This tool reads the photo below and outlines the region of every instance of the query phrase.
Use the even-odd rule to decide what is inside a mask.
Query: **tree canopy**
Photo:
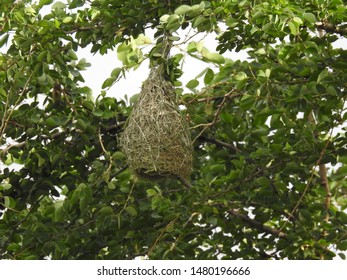
[[[248,0],[201,1],[191,0],[128,0],[71,0],[66,3],[49,0],[0,0],[0,47],[4,47],[0,53],[0,154],[3,165],[0,175],[0,255],[2,259],[133,259],[137,257],[160,259],[320,259],[344,258],[347,247],[347,152],[346,115],[347,49],[336,47],[336,42],[347,37],[347,20],[346,1]],[[157,181],[138,179],[128,168],[118,140],[134,103],[108,96],[108,88],[117,88],[117,82],[130,70],[135,70],[145,60],[166,66],[167,77],[174,85],[182,115],[188,119],[194,148],[194,164],[190,182],[167,177]],[[91,66],[86,59],[78,59],[78,49],[90,47],[92,53],[116,52],[123,67],[116,67],[103,83],[104,92],[93,92],[84,83],[83,70]],[[183,85],[180,79],[185,70],[184,59],[189,56],[205,62],[206,70],[197,69],[196,78]],[[214,36],[218,43],[216,51],[206,48],[194,34]],[[162,53],[164,35],[179,52],[167,58]],[[228,51],[247,51],[249,59],[240,61]],[[50,12],[44,15],[39,11],[51,4]],[[147,37],[149,29],[155,32],[154,41]],[[189,29],[191,36],[181,36]],[[13,168],[15,162],[20,168]]]

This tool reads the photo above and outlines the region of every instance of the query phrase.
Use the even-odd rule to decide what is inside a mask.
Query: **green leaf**
[[[328,69],[324,69],[318,76],[317,81],[317,83],[319,83],[324,79],[327,77],[328,77],[329,73]]]
[[[46,123],[47,127],[51,129],[56,127],[60,125],[59,124],[58,120],[54,117],[49,117],[46,119]]]
[[[190,42],[187,47],[187,52],[189,53],[193,53],[197,51],[197,43],[195,42]]]
[[[317,19],[315,15],[311,13],[304,13],[303,16],[304,19],[310,23],[313,24],[317,22]]]
[[[299,25],[299,26],[303,24],[303,23],[302,19],[298,17],[294,17],[293,20],[293,21]]]
[[[160,23],[165,23],[163,24],[167,23],[168,19],[169,19],[170,15],[166,14],[160,17]]]
[[[131,46],[123,42],[117,48],[117,56],[120,61],[125,65],[127,65],[129,63],[128,59],[128,55],[132,50]]]
[[[85,184],[84,185],[83,183],[79,185],[72,193],[71,199],[71,203],[74,204],[78,202],[80,197],[81,191],[83,187]]]
[[[77,119],[76,123],[76,127],[77,127],[83,131],[85,131],[87,129],[88,125],[88,124],[84,119],[80,118],[78,119]]]
[[[70,16],[65,17],[62,21],[62,22],[66,24],[72,22],[73,20],[74,19]]]
[[[37,57],[37,60],[41,62],[47,58],[48,51],[44,50],[46,51],[42,51]]]
[[[337,249],[343,251],[347,250],[347,240],[344,240],[337,243]]]
[[[147,189],[146,191],[148,196],[150,197],[153,196],[157,195],[158,193],[156,190],[152,189]]]
[[[111,73],[111,77],[115,77],[114,78],[118,79],[118,78],[120,75],[123,69],[121,68],[116,68],[114,69],[113,69]]]
[[[217,53],[211,53],[208,51],[203,51],[202,54],[203,57],[207,60],[214,63],[221,64],[225,63],[225,58],[221,55]]]
[[[94,102],[93,102],[89,100],[84,100],[86,101],[83,101],[82,105],[87,109],[91,111],[93,111],[94,107]]]
[[[212,115],[214,111],[214,108],[212,103],[209,102],[205,104],[205,111],[206,115]]]
[[[39,2],[39,6],[42,7],[42,6],[51,4],[53,1],[54,0],[40,0]]]
[[[1,86],[0,88],[0,97],[5,98],[6,98],[6,92]],[[0,72],[0,79],[1,77],[1,70]]]
[[[236,73],[238,74],[234,76],[234,79],[237,81],[241,81],[247,79],[247,77],[246,73],[242,72],[238,72],[240,73]]]
[[[175,9],[174,13],[177,15],[182,15],[187,13],[191,11],[192,7],[187,5],[183,5],[179,6],[179,7]]]
[[[347,213],[343,212],[338,212],[338,215],[337,216],[340,222],[343,224],[347,225]]]
[[[55,2],[52,6],[52,10],[61,10],[66,8],[66,4],[60,1]]]
[[[162,200],[162,198],[158,195],[156,195],[152,197],[151,202],[151,209],[153,210],[157,209],[157,207],[161,204]]]
[[[5,196],[4,199],[4,204],[5,208],[11,208],[11,198],[9,196]]]
[[[186,86],[187,88],[192,89],[196,88],[199,84],[199,81],[195,79],[191,80],[186,84]]]
[[[3,190],[8,190],[13,186],[11,184],[7,183],[2,183],[0,186],[0,191]]]
[[[135,41],[137,46],[139,46],[148,45],[152,43],[151,39],[149,37],[142,34],[140,34],[138,38],[137,37]]]
[[[112,77],[110,77],[105,80],[102,85],[102,89],[108,88],[112,86],[114,84],[118,77],[114,76]]]
[[[214,77],[214,73],[212,69],[208,68],[204,77],[204,81],[205,85],[209,85],[213,80]]]
[[[137,212],[136,208],[132,206],[127,206],[125,209],[125,210],[129,215],[133,217],[137,216],[138,213]]]
[[[92,9],[91,12],[91,20],[93,21],[102,13],[100,11],[96,9]]]
[[[90,187],[84,184],[81,184],[80,198],[79,203],[80,209],[83,214],[87,209],[90,203],[93,199],[93,197],[92,192]]]
[[[207,223],[213,226],[216,226],[218,223],[218,219],[215,217],[210,217],[207,221]]]
[[[252,108],[254,105],[256,100],[255,96],[246,94],[242,97],[240,104],[240,107],[244,110],[248,110]]]
[[[262,28],[262,29],[264,32],[268,32],[273,26],[273,23],[271,22],[269,22],[265,24]]]
[[[139,94],[134,94],[130,99],[129,101],[131,105],[137,104],[136,103],[138,100],[140,96]]]
[[[55,222],[59,221],[63,219],[65,213],[64,208],[64,201],[58,201],[54,204],[55,212],[54,210],[53,221]]]
[[[192,25],[193,28],[196,28],[200,25],[208,20],[206,17],[202,16],[198,16],[194,21]]]
[[[98,215],[99,216],[104,217],[113,215],[114,213],[113,209],[109,206],[104,206],[106,207],[103,207],[99,210]]]
[[[210,169],[212,173],[219,174],[217,173],[222,174],[225,170],[225,165],[223,164],[214,164],[210,166]]]
[[[258,178],[256,179],[256,183],[263,187],[270,187],[270,180],[267,178],[263,176],[263,177]]]
[[[342,260],[346,260],[346,255],[343,253],[338,253],[338,255]]]
[[[9,36],[9,34],[7,33],[1,37],[0,40],[0,48],[6,44],[8,40]]]
[[[69,6],[70,9],[75,9],[73,8],[81,7],[85,4],[85,0],[72,0],[72,1],[70,0],[69,3],[71,3]]]
[[[169,39],[171,41],[179,41],[180,39],[180,37],[178,36],[170,36]]]
[[[112,154],[112,159],[115,160],[123,160],[125,156],[123,152],[119,151],[117,151]]]
[[[107,185],[108,189],[112,190],[116,189],[116,187],[115,182],[111,181],[110,182],[109,181]]]
[[[55,154],[51,157],[51,162],[52,166],[56,166],[59,161],[63,158],[63,155],[59,153]]]
[[[289,24],[288,25],[290,29],[291,34],[296,35],[298,34],[298,29],[295,23],[291,21],[287,23]]]
[[[68,56],[73,60],[78,60],[78,56],[77,55],[74,51],[75,50],[69,49],[67,53]]]

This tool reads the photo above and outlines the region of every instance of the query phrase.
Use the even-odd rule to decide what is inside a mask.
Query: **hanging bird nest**
[[[127,121],[125,129],[120,138],[120,146],[126,157],[129,167],[139,178],[155,179],[163,177],[179,177],[187,179],[190,175],[192,168],[192,144],[186,121],[182,116],[179,110],[173,85],[169,81],[165,80],[163,73],[163,67],[160,66],[152,69],[148,78],[144,83],[138,100],[133,109]]]

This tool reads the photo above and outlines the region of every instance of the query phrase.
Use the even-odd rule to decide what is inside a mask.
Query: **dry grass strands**
[[[192,144],[186,121],[179,112],[173,85],[164,79],[162,72],[162,67],[157,67],[152,69],[148,78],[144,83],[139,98],[132,111],[128,119],[125,129],[120,138],[120,145],[123,152],[125,153],[129,167],[133,171],[141,178],[154,179],[165,177],[179,177],[187,179],[190,175],[192,168]]]

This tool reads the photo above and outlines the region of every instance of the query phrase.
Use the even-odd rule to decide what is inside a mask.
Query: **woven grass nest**
[[[152,68],[147,80],[144,83],[138,100],[134,106],[132,111],[128,119],[124,130],[120,138],[120,146],[126,157],[130,169],[140,178],[152,179],[156,179],[164,177],[176,177],[188,179],[192,170],[192,144],[186,121],[182,116],[179,110],[173,85],[164,78],[162,67]]]

